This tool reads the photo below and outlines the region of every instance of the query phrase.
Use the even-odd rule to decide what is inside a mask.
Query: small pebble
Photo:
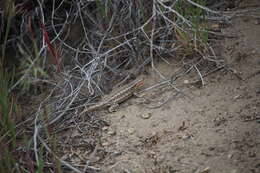
[[[256,155],[256,153],[252,151],[249,151],[248,154],[249,157],[255,157]]]
[[[259,94],[260,94],[260,87],[256,89],[256,93]]]
[[[156,160],[157,162],[161,164],[162,163],[165,161],[165,156],[161,155],[157,157]]]
[[[108,130],[109,127],[107,126],[105,126],[101,129],[104,131]]]
[[[109,129],[111,130],[108,130],[107,134],[112,136],[113,135],[117,134],[116,133],[114,129]]]
[[[234,100],[241,99],[243,97],[241,95],[237,95],[233,97]]]
[[[103,141],[102,146],[109,146],[109,142],[104,142]]]
[[[232,170],[231,173],[237,173],[237,170]]]
[[[255,166],[255,168],[260,168],[260,163],[257,163]]]
[[[259,25],[260,23],[260,21],[259,20],[255,20],[254,23],[255,25]]]
[[[141,113],[141,118],[145,119],[149,119],[152,115],[151,113],[143,113],[142,115]]]
[[[129,134],[133,134],[135,131],[135,129],[134,128],[130,128],[127,130]]]
[[[209,147],[208,150],[211,151],[215,150],[215,147]]]
[[[207,167],[201,171],[199,172],[202,173],[209,173],[210,172],[210,168],[208,167]]]
[[[228,155],[228,159],[231,159],[233,156],[233,154],[231,153],[229,154]]]
[[[185,84],[189,84],[189,80],[184,80],[183,83]]]

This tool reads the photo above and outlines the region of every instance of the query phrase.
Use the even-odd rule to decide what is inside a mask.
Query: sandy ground
[[[180,95],[173,98],[174,90],[170,89],[164,92],[152,91],[155,96],[152,104],[159,103],[168,97],[172,98],[169,101],[158,108],[151,109],[141,103],[143,98],[134,98],[124,103],[117,112],[108,114],[105,117],[109,124],[109,126],[103,128],[101,141],[102,147],[107,153],[105,159],[101,161],[103,169],[109,172],[126,172],[139,173],[143,172],[196,173],[256,173],[260,172],[260,125],[259,121],[260,115],[260,20],[246,16],[233,19],[230,26],[222,30],[224,34],[237,36],[234,38],[226,38],[219,41],[218,53],[232,69],[231,72],[223,69],[204,78],[205,82],[205,86],[200,88],[191,86],[184,88],[185,95]],[[178,66],[161,62],[156,64],[158,70],[169,77]],[[147,77],[146,87],[158,81],[151,72]],[[187,82],[191,79],[180,80],[180,84]],[[244,5],[248,8],[249,4],[245,3],[241,3],[241,9]],[[260,6],[259,2],[255,1],[256,5]],[[167,60],[171,63],[171,58]]]

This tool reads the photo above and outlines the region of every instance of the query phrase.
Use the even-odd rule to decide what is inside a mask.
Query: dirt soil
[[[109,122],[109,126],[103,128],[101,142],[102,148],[108,153],[102,163],[102,168],[108,172],[127,172],[140,173],[144,172],[195,173],[260,173],[260,167],[260,57],[260,23],[259,19],[249,16],[243,16],[232,19],[230,26],[221,31],[227,35],[235,35],[235,38],[225,38],[219,41],[219,48],[218,55],[222,57],[229,66],[231,70],[223,69],[204,78],[205,86],[201,87],[197,87],[191,86],[184,89],[185,96],[172,97],[168,102],[157,108],[149,108],[149,106],[158,104],[168,97],[173,96],[174,89],[168,90],[163,92],[153,91],[148,91],[155,96],[153,102],[147,105],[141,104],[142,98],[133,98],[122,105],[117,112],[106,114],[105,119]],[[157,62],[156,66],[159,71],[166,76],[171,76],[178,67],[171,58],[167,60],[173,64],[168,64],[161,62]],[[146,79],[145,88],[159,81],[157,76],[152,73]],[[249,3],[240,3],[240,9],[249,9],[251,8]],[[259,1],[252,1],[252,7],[260,6]],[[178,83],[188,83],[191,79],[187,78]],[[98,156],[93,156],[93,160]]]

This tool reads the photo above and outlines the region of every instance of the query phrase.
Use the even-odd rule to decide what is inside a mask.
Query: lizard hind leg
[[[119,104],[117,103],[113,103],[108,109],[108,110],[110,113],[115,112],[118,110],[119,106]]]

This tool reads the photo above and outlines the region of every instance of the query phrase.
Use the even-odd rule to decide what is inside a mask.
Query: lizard
[[[98,110],[106,108],[108,108],[109,112],[113,112],[113,109],[119,105],[121,103],[125,101],[129,98],[133,96],[140,88],[144,83],[143,84],[144,79],[142,78],[137,78],[137,79],[133,81],[129,84],[124,87],[121,90],[117,90],[111,94],[106,97],[104,97],[101,101],[94,105],[86,108],[78,115],[82,115],[83,113],[87,113]]]

